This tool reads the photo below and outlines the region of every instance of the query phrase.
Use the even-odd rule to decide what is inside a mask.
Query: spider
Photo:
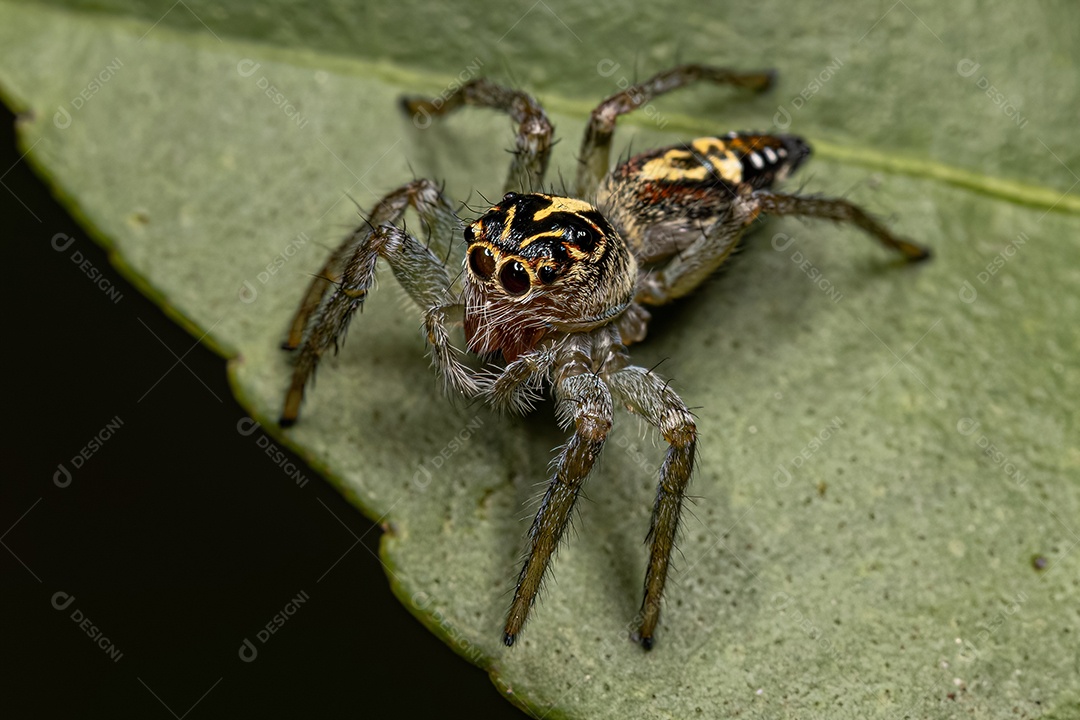
[[[678,66],[606,98],[592,111],[580,150],[574,196],[541,192],[554,130],[539,102],[529,95],[482,78],[469,81],[441,99],[402,98],[404,111],[437,118],[468,104],[503,111],[517,124],[516,143],[503,198],[475,220],[461,221],[437,184],[417,179],[382,197],[361,227],[348,235],[313,279],[293,319],[284,347],[297,353],[280,423],[285,428],[297,420],[303,395],[321,357],[342,338],[355,311],[362,306],[372,286],[379,257],[423,312],[423,327],[432,364],[450,393],[484,400],[497,408],[526,413],[546,390],[553,395],[560,425],[571,429],[528,535],[528,547],[503,632],[503,642],[510,647],[522,630],[582,488],[612,428],[614,407],[619,404],[657,429],[667,444],[647,537],[650,548],[642,605],[632,637],[646,650],[652,649],[683,502],[694,464],[697,431],[693,414],[662,376],[632,363],[626,347],[644,339],[650,317],[647,307],[667,304],[692,292],[730,256],[749,226],[763,213],[821,218],[851,223],[912,262],[930,257],[927,249],[896,236],[858,206],[844,199],[785,194],[770,189],[802,165],[812,150],[795,135],[736,132],[642,152],[609,169],[611,143],[617,118],[668,92],[702,80],[762,92],[773,84],[774,71],[744,72],[690,63]],[[462,326],[468,350],[489,362],[480,370],[466,364],[449,337],[452,328]],[[401,220],[411,206],[431,235],[425,245],[403,229]]]

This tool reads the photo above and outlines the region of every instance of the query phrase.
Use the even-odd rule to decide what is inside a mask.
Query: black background
[[[484,672],[470,665],[422,627],[394,598],[376,555],[381,532],[296,457],[289,458],[311,481],[299,488],[257,444],[261,430],[248,437],[236,431],[245,414],[227,388],[225,362],[163,314],[111,267],[105,254],[55,200],[16,150],[12,116],[5,108],[0,119],[0,210],[5,230],[2,312],[4,323],[3,489],[0,506],[3,637],[0,641],[0,714],[5,717],[116,716],[205,718],[247,716],[354,717],[385,713],[400,717],[436,716],[524,717],[495,690]],[[123,424],[61,489],[53,477],[115,417]],[[123,295],[116,304],[70,259],[77,250]],[[264,644],[255,635],[302,592],[308,598]],[[78,610],[123,654],[115,662],[71,617]],[[246,637],[259,649],[254,662],[242,662],[238,652]],[[76,239],[64,252],[50,245],[58,232]],[[56,592],[75,598],[64,611],[53,607]]]

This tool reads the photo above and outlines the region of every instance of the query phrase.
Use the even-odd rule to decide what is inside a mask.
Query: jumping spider
[[[697,433],[692,412],[661,376],[631,363],[626,346],[644,339],[650,317],[646,307],[669,303],[692,292],[724,262],[759,214],[794,215],[852,223],[911,262],[929,257],[927,249],[895,236],[859,207],[843,199],[776,193],[769,189],[792,172],[810,155],[810,147],[798,136],[739,132],[635,154],[609,171],[609,154],[617,118],[670,91],[702,80],[764,92],[773,82],[773,71],[745,73],[699,65],[684,64],[605,99],[592,112],[581,147],[574,197],[540,192],[549,158],[553,128],[541,106],[530,95],[481,79],[470,81],[441,101],[404,97],[405,112],[440,116],[469,104],[506,112],[519,127],[504,197],[477,219],[463,223],[437,185],[421,178],[393,191],[376,204],[366,222],[342,241],[312,282],[294,318],[284,348],[298,351],[280,422],[284,428],[296,422],[304,390],[324,352],[336,345],[374,282],[377,258],[384,258],[403,287],[422,310],[428,350],[435,369],[450,391],[512,411],[527,412],[544,389],[551,387],[561,425],[573,427],[529,533],[529,547],[504,629],[504,643],[511,646],[523,627],[552,556],[570,520],[572,508],[612,426],[616,403],[655,426],[668,444],[648,534],[651,548],[636,639],[646,651],[652,647],[684,497],[693,467]],[[462,363],[447,330],[461,325],[470,351],[500,364],[477,371]],[[409,206],[418,213],[431,237],[426,245],[398,226]]]

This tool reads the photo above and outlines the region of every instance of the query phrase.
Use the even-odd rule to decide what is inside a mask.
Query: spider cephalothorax
[[[609,153],[616,118],[673,89],[702,79],[762,91],[772,83],[772,72],[743,73],[700,65],[685,64],[607,98],[592,112],[579,157],[576,198],[540,193],[554,132],[541,106],[527,94],[481,79],[468,82],[445,98],[403,100],[406,111],[428,119],[470,104],[506,111],[519,126],[504,199],[473,222],[462,223],[435,183],[417,179],[388,194],[374,207],[366,223],[348,236],[313,280],[293,320],[285,347],[298,350],[281,420],[283,427],[296,421],[304,391],[322,355],[337,344],[374,282],[377,260],[382,257],[422,311],[431,361],[451,391],[514,410],[527,410],[542,388],[554,397],[560,421],[571,430],[529,533],[529,545],[502,635],[510,646],[522,629],[582,487],[612,428],[615,407],[625,408],[654,427],[667,444],[648,534],[650,551],[635,639],[651,649],[683,503],[694,462],[697,430],[691,411],[662,377],[631,362],[626,346],[644,339],[650,315],[645,306],[666,304],[693,291],[725,261],[754,220],[763,213],[821,218],[852,223],[911,261],[929,257],[924,248],[894,235],[857,206],[845,200],[773,192],[772,185],[790,175],[809,154],[809,146],[796,136],[738,132],[644,152],[609,169]],[[450,328],[463,325],[468,349],[500,364],[476,369],[462,362],[450,339]],[[403,215],[411,206],[431,232],[426,245],[401,229]]]
[[[618,233],[593,205],[577,199],[536,193],[524,194],[510,192],[484,215],[466,227],[464,235],[468,243],[465,288],[464,330],[470,351],[482,354],[500,351],[508,363],[531,350],[550,332],[581,332],[608,324],[632,303],[637,279],[637,263]]]

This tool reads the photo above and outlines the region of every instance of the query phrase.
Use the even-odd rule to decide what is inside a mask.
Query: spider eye
[[[585,252],[591,252],[594,248],[596,244],[596,238],[594,233],[589,230],[582,228],[573,228],[570,233],[572,241],[578,248]]]
[[[472,272],[482,280],[488,280],[493,275],[495,268],[495,260],[489,248],[485,247],[476,247],[469,253],[469,265]]]
[[[522,264],[517,261],[512,261],[505,264],[499,275],[499,280],[506,291],[512,295],[519,296],[524,294],[529,290],[531,283],[529,275]]]
[[[547,285],[552,283],[557,277],[558,273],[555,267],[548,265],[546,265],[539,268],[538,273],[539,278],[543,284]]]
[[[464,234],[464,239],[468,242],[472,242],[474,239],[474,231],[472,225],[467,225],[464,229],[463,236]]]
[[[518,193],[512,192],[508,192],[503,195],[502,202],[507,202],[515,199],[518,195]]]

